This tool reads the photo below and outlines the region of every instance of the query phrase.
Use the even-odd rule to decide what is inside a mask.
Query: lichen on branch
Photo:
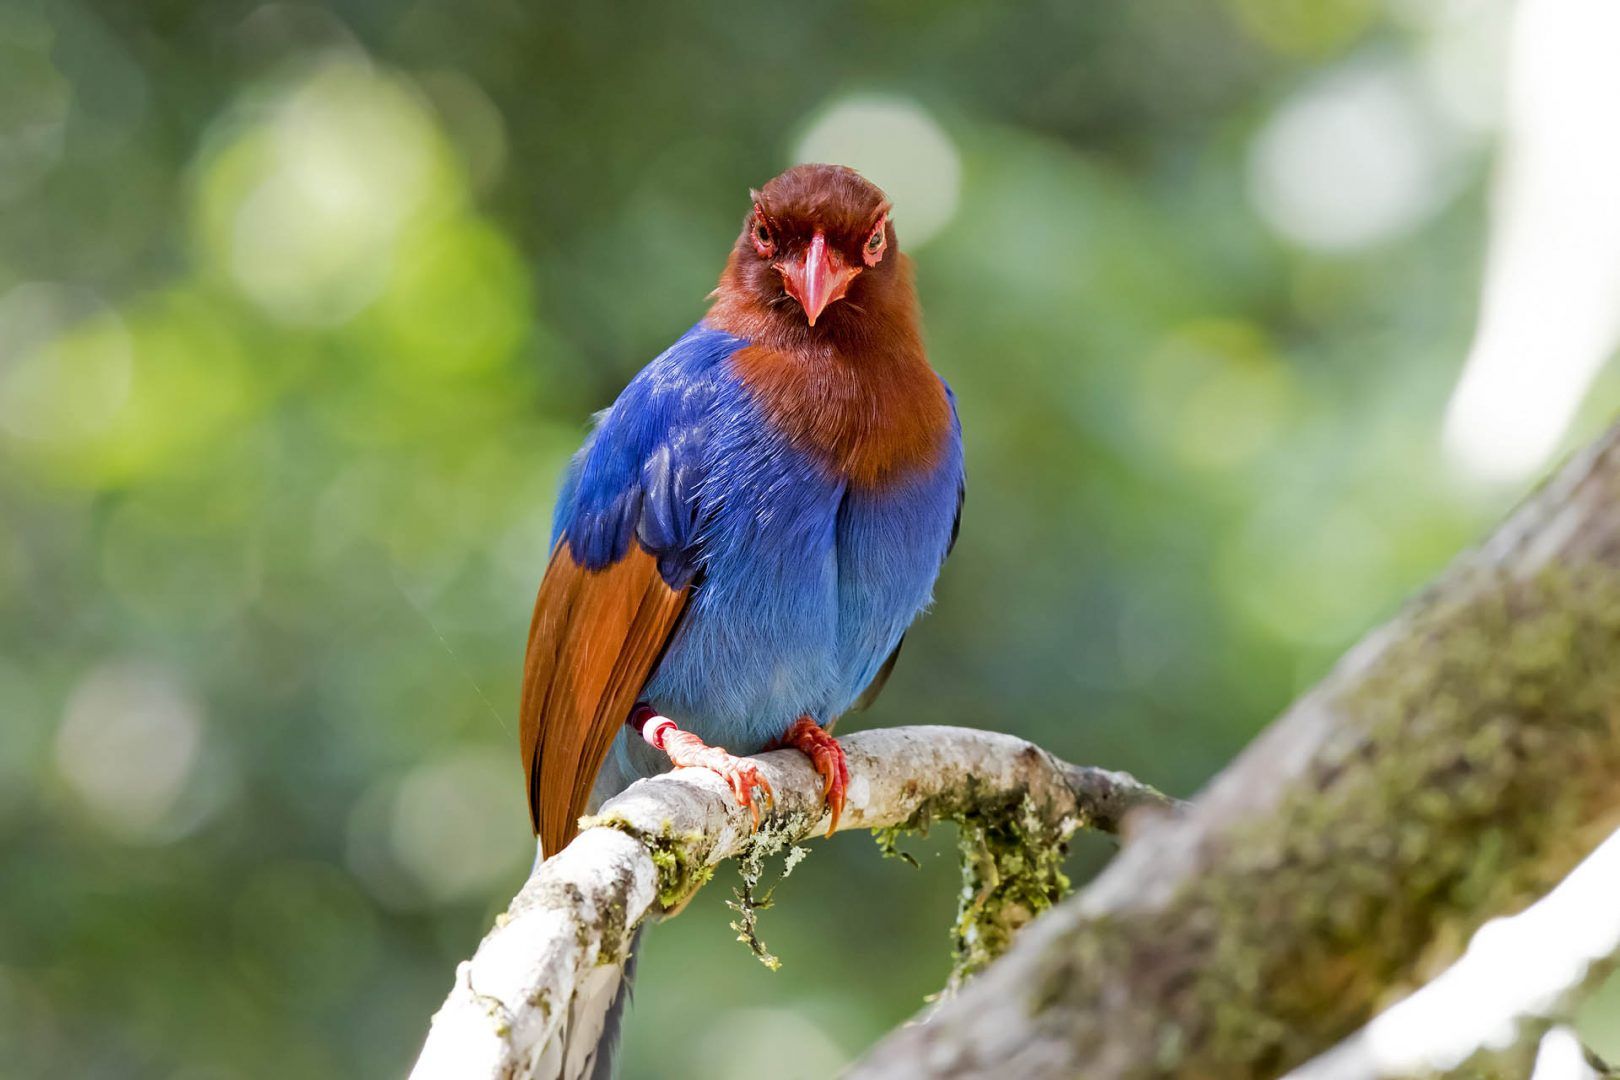
[[[811,851],[796,842],[805,835],[806,822],[768,818],[736,858],[740,881],[727,905],[738,916],[729,926],[737,933],[737,937],[765,967],[773,971],[781,969],[781,960],[768,950],[759,935],[758,913],[772,906],[776,889]],[[775,884],[761,892],[760,887],[766,871],[767,859],[786,850],[781,872]]]
[[[952,927],[953,966],[944,992],[954,993],[973,975],[1004,952],[1018,931],[1069,893],[1070,883],[1063,870],[1070,830],[1040,813],[1027,794],[1015,802],[991,809],[983,807],[952,816],[958,828],[958,847],[962,876],[957,915]]]
[[[758,938],[757,913],[772,894],[758,892],[766,858],[787,850],[786,872],[802,857],[799,842],[827,829],[821,779],[797,751],[775,751],[753,759],[776,793],[776,807],[756,832],[719,777],[702,770],[683,769],[638,783],[603,806],[568,847],[542,864],[469,962],[461,964],[454,987],[433,1023],[413,1077],[524,1077],[540,1051],[557,1039],[572,996],[593,968],[621,961],[626,940],[645,918],[677,915],[725,859],[740,858],[744,884],[735,901],[739,932],[763,960],[770,955]],[[1014,912],[1037,910],[1057,879],[1038,884],[1043,858],[1014,852],[1038,831],[1016,823],[1032,812],[1062,837],[1078,825],[1114,832],[1139,807],[1169,808],[1173,801],[1124,774],[1067,764],[1014,736],[961,728],[911,727],[857,733],[842,739],[852,777],[840,829],[879,830],[952,813],[983,833],[982,899],[970,917],[976,943],[1006,939]],[[994,827],[999,807],[1017,811],[1010,824]]]
[[[1084,892],[1063,903],[926,1024],[898,1030],[852,1071],[852,1076],[1088,1076],[1101,1080],[1192,1076],[1239,1079],[1277,1076],[1346,1037],[1390,1000],[1436,975],[1486,921],[1518,910],[1545,893],[1620,823],[1620,432],[1619,428],[1557,475],[1476,552],[1469,553],[1395,619],[1352,650],[1327,679],[1268,729],[1173,822],[1145,830]]]
[[[1003,952],[1019,929],[1066,896],[1071,885],[1063,870],[1069,838],[1082,824],[1070,807],[1038,803],[1029,793],[982,792],[972,780],[960,791],[924,804],[906,823],[873,832],[882,854],[917,865],[914,858],[899,848],[900,837],[908,831],[926,835],[934,825],[944,822],[955,825],[961,880],[956,915],[950,927],[952,969],[938,998],[953,995],[971,976]]]

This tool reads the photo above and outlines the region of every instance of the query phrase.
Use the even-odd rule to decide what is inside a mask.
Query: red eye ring
[[[887,213],[879,219],[862,248],[862,258],[866,266],[871,267],[877,265],[882,259],[886,249]]]
[[[750,238],[756,251],[761,258],[770,258],[775,252],[775,243],[772,231],[762,209],[756,204],[754,208],[754,215],[749,232]]]

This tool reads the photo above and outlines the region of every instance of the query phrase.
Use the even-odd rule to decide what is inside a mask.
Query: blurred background
[[[1620,403],[1620,379],[1602,369],[1620,331],[1620,133],[1613,126],[1620,16],[1571,0],[1285,0],[616,5],[501,1],[0,0],[0,1076],[322,1078],[402,1074],[462,959],[525,875],[532,855],[515,744],[516,679],[558,476],[592,412],[699,316],[755,186],[800,158],[849,162],[890,190],[900,243],[915,256],[932,357],[959,395],[971,480],[960,544],[887,692],[861,724],[960,723],[1018,732],[1073,760],[1126,769],[1176,794],[1190,794],[1341,652],[1488,527],[1568,447],[1596,432]],[[949,829],[906,845],[922,868],[885,860],[859,835],[816,846],[761,924],[784,969],[770,974],[731,939],[724,872],[682,918],[647,935],[627,1076],[826,1076],[920,1006],[945,977],[955,878]],[[1589,1040],[1620,1054],[1620,988],[1586,1010]],[[1093,874],[1110,845],[1082,838],[1073,875]]]

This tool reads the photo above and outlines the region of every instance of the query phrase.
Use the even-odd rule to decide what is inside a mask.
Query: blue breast
[[[950,540],[961,483],[961,445],[955,429],[938,465],[880,490],[852,489],[822,463],[793,446],[766,419],[727,363],[743,341],[700,325],[644,370],[606,414],[574,465],[559,502],[557,525],[586,565],[604,565],[622,556],[632,534],[658,555],[667,580],[696,586],[685,613],[642,697],[706,741],[744,755],[765,748],[802,714],[828,723],[852,705],[927,603]],[[596,785],[600,797],[667,766],[667,760],[627,733],[619,738]]]

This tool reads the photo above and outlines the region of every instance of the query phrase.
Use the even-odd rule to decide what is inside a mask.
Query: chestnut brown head
[[[881,190],[848,167],[808,163],[787,170],[756,192],[732,259],[730,284],[751,295],[752,300],[774,308],[796,303],[799,316],[812,328],[843,300],[859,310],[862,296],[895,275],[898,258],[888,199]]]

